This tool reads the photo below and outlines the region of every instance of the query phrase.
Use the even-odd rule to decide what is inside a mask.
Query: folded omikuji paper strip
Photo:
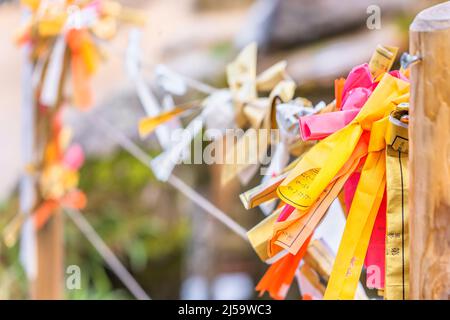
[[[361,138],[353,153],[346,163],[341,169],[327,188],[322,193],[318,200],[315,204],[305,211],[297,209],[284,221],[279,221],[274,224],[273,228],[274,232],[271,241],[270,250],[274,250],[276,246],[284,248],[293,254],[297,252],[307,238],[315,229],[327,211],[332,201],[335,199],[350,175],[359,167],[363,159],[367,154],[369,136],[366,132]]]
[[[323,239],[319,238],[319,239],[312,240],[304,257],[304,263],[299,272],[310,271],[304,274],[308,279],[320,292],[322,297],[326,289],[326,283],[329,279],[335,257],[335,255],[329,247],[329,244]],[[362,286],[358,286],[355,296],[355,299],[360,300],[364,300],[368,299],[366,294]],[[304,266],[309,267],[310,270],[304,270]]]
[[[408,194],[408,123],[402,121],[408,114],[408,106],[403,104],[390,115],[386,135],[386,173],[387,195],[386,230],[386,249],[385,253],[386,269],[385,287],[384,294],[385,299],[408,299],[409,295],[409,259]]]
[[[76,144],[70,144],[71,136],[71,132],[69,128],[63,126],[61,119],[61,115],[57,114],[53,119],[51,130],[51,137],[44,149],[44,157],[42,165],[42,170],[38,176],[38,182],[39,186],[41,203],[37,205],[33,213],[34,222],[37,229],[43,227],[47,221],[58,208],[65,207],[79,209],[83,209],[86,205],[87,200],[85,195],[82,191],[78,190],[79,175],[78,171],[84,161],[84,153],[80,146]]]
[[[385,148],[383,126],[386,116],[401,102],[408,100],[409,86],[406,78],[398,71],[388,73],[397,52],[396,48],[379,46],[369,63],[354,68],[346,79],[335,80],[335,112],[300,117],[300,134],[303,139],[315,140],[324,139],[299,158],[294,168],[287,169],[287,176],[256,188],[240,196],[247,208],[274,198],[273,189],[278,185],[277,192],[281,205],[275,212],[249,231],[248,235],[251,242],[261,259],[279,266],[299,253],[322,219],[331,203],[344,188],[345,207],[350,211],[345,233],[341,243],[325,298],[353,299],[367,251],[366,266],[380,268],[379,276],[384,278],[384,249],[386,204],[385,159],[381,156]],[[272,266],[268,272],[272,278],[280,280],[283,276],[276,274],[278,269]],[[281,297],[277,290],[272,290],[271,296]],[[372,287],[383,288],[383,280]],[[287,284],[292,280],[290,276],[286,276]],[[265,285],[270,287],[266,280]]]
[[[378,45],[369,63],[358,66],[352,69],[342,85],[343,78],[335,81],[336,109],[339,111],[323,114],[304,117],[300,117],[300,133],[303,140],[320,140],[339,130],[351,122],[358,113],[360,108],[364,105],[370,95],[377,84],[377,78],[384,73],[389,71],[394,61],[397,54],[398,48]],[[400,78],[398,74],[393,75]]]
[[[345,127],[321,141],[302,157],[277,189],[280,199],[287,205],[277,211],[249,232],[249,237],[253,245],[258,245],[258,254],[266,261],[276,259],[289,259],[279,254],[288,249],[288,255],[297,254],[311,235],[328,208],[352,173],[362,166],[361,177],[351,206],[345,231],[331,276],[325,299],[352,299],[358,283],[361,270],[385,189],[385,181],[384,132],[382,124],[386,117],[398,103],[408,101],[410,84],[389,74],[385,74],[357,116]]]
[[[385,254],[386,222],[386,208],[387,196],[385,191],[374,224],[367,251],[364,263],[365,267],[372,273],[377,272],[375,280],[380,280],[378,281],[372,281],[368,276],[366,279],[366,286],[369,288],[383,289],[385,280]]]
[[[300,132],[302,140],[320,140],[341,129],[351,122],[356,116],[372,92],[373,80],[368,64],[364,64],[353,68],[346,79],[341,98],[342,102],[342,106],[340,106],[339,111],[302,117],[300,119]]]
[[[392,199],[390,202],[393,207],[399,202],[398,199],[404,199],[407,195],[407,189],[395,186],[396,181],[400,181],[403,174],[398,171],[399,164],[393,164],[391,159],[387,156],[386,165],[386,176],[390,170],[395,172],[389,175],[394,182],[387,183],[387,187],[375,221],[366,255],[364,264],[367,269],[367,287],[381,289],[385,288],[385,278],[389,288],[393,280],[385,274],[385,266],[390,264],[385,260],[389,257],[396,257],[397,252],[404,252],[394,248],[394,254],[391,253],[391,249],[386,250],[386,244],[390,241],[400,238],[400,232],[386,231],[386,206],[387,198]],[[393,140],[397,140],[397,144],[402,141],[404,151],[401,152],[407,152],[407,132],[406,125],[400,126],[395,126],[391,120],[386,129],[386,141],[387,145],[386,150],[388,154]],[[346,207],[350,208],[357,185],[360,179],[360,173],[355,172],[351,177],[344,187]],[[385,298],[392,299],[391,289],[386,288],[385,293]],[[390,224],[394,226],[399,223],[398,217],[390,220]],[[404,283],[398,287],[397,293],[405,287]],[[405,274],[403,271],[401,277],[405,278]],[[397,230],[402,229],[401,223]],[[398,190],[402,190],[402,195],[400,195]],[[403,215],[404,221],[408,218]],[[399,203],[397,207],[402,207]],[[402,295],[397,294],[397,298]],[[394,111],[396,114],[400,111]],[[396,227],[390,227],[395,230]],[[392,116],[388,118],[392,120]],[[404,163],[403,167],[407,166]],[[397,129],[398,127],[403,129]]]
[[[268,147],[271,143],[269,129],[276,128],[275,111],[275,100],[279,99],[283,102],[287,102],[293,99],[296,87],[295,83],[291,80],[286,71],[286,62],[282,61],[271,67],[258,76],[256,74],[257,48],[256,44],[249,44],[238,56],[234,61],[227,66],[227,80],[231,93],[235,110],[235,121],[237,126],[241,128],[250,127],[231,149],[226,152],[226,165],[222,168],[221,181],[223,186],[237,176],[246,185],[256,172],[265,156]],[[258,135],[256,143],[257,152],[249,151],[248,142],[255,129],[264,129],[267,133],[265,137]],[[257,94],[262,91],[270,91],[269,97],[265,99]],[[243,155],[246,161],[237,161],[236,155]]]
[[[356,288],[360,275],[376,216],[379,209],[384,192],[386,183],[386,158],[385,154],[386,142],[386,135],[389,115],[375,122],[372,127],[367,160],[365,162],[348,217],[346,225],[324,298],[327,299],[353,299]],[[392,101],[391,105],[393,109],[400,103],[408,101],[409,97],[408,92]]]
[[[365,260],[364,265],[369,268],[367,273],[377,272],[377,277],[375,282],[373,277],[369,277],[366,279],[367,287],[371,288],[384,289],[385,261],[384,257],[385,253],[385,245],[386,223],[386,193],[385,193],[382,200],[375,222]],[[343,188],[345,208],[350,208],[353,200],[353,198],[362,172],[355,171],[350,177],[345,184]],[[372,271],[374,267],[376,270]]]
[[[385,193],[382,200],[375,222],[369,244],[364,264],[368,271],[369,277],[366,278],[366,283],[368,288],[384,289],[385,267],[385,246],[386,224],[386,193]],[[354,172],[346,182],[343,188],[345,200],[344,200],[346,208],[351,208],[351,206],[358,183],[362,172]],[[373,278],[369,275],[373,273],[376,273]]]
[[[390,112],[393,108],[392,101],[409,92],[409,84],[386,73],[368,100],[354,120],[348,125],[342,129],[321,141],[310,150],[301,160],[277,189],[278,194],[281,200],[301,210],[307,209],[317,200],[319,196],[332,180],[350,156],[364,131],[370,131],[372,127],[373,122],[380,119]]]
[[[93,37],[108,41],[117,34],[118,21],[140,25],[144,24],[145,18],[140,12],[125,8],[117,2],[111,1],[86,1],[74,3],[70,1],[56,1],[22,0],[21,4],[31,12],[28,19],[18,33],[16,38],[18,43],[22,45],[28,44],[32,47],[30,59],[37,64],[43,73],[41,77],[43,83],[39,100],[43,106],[54,107],[62,101],[58,94],[63,88],[65,77],[69,68],[71,74],[73,103],[77,107],[86,108],[92,105],[92,96],[90,84],[90,78],[97,68],[100,60],[100,51]]]
[[[337,90],[343,105],[335,112],[327,114],[300,118],[300,129],[303,139],[321,139],[340,129],[349,123],[356,115],[360,108],[365,102],[377,84],[373,79],[372,75],[379,75],[378,70],[369,70],[369,65],[373,68],[384,64],[383,71],[387,71],[392,63],[383,58],[384,62],[380,64],[377,60],[379,60],[379,47],[376,52],[372,58],[371,63],[356,67],[352,70],[347,78],[341,91]],[[377,216],[370,240],[365,261],[366,267],[369,267],[369,272],[376,272],[376,278],[379,281],[372,282],[373,277],[367,277],[367,283],[368,287],[380,289],[384,289],[385,267],[385,258],[386,208],[386,198],[384,196]],[[345,207],[350,209],[352,199],[360,176],[360,172],[354,172],[344,185]],[[406,79],[397,71],[390,73],[399,78]],[[395,56],[394,51],[391,57],[391,61]]]
[[[145,136],[151,133],[159,126],[189,111],[196,111],[200,110],[201,114],[195,118],[206,125],[207,129],[220,130],[221,137],[215,137],[214,140],[225,138],[226,129],[242,129],[247,130],[242,137],[238,137],[238,141],[227,148],[225,164],[222,169],[221,182],[225,184],[237,176],[245,184],[254,175],[266,153],[268,147],[271,143],[270,129],[276,128],[275,115],[276,100],[283,102],[292,100],[296,88],[295,84],[286,73],[286,62],[282,61],[274,65],[260,74],[256,74],[257,52],[257,45],[253,43],[243,49],[234,61],[227,66],[227,79],[229,88],[217,90],[209,95],[200,103],[186,107],[178,106],[169,111],[156,116],[149,117],[141,120],[139,126],[140,136]],[[166,179],[174,166],[166,162],[177,162],[179,152],[175,153],[170,150],[166,150],[167,154],[172,153],[172,157],[162,156],[154,166],[165,169],[166,174],[160,175],[162,180]],[[257,152],[252,152],[246,143],[255,133],[255,129],[257,133],[256,144]],[[182,149],[178,146],[171,146],[178,150]],[[259,94],[269,93],[268,97]],[[266,134],[259,135],[259,132],[266,132]],[[238,162],[234,157],[241,157]],[[221,121],[223,119],[232,121]]]
[[[293,255],[291,254],[287,255],[270,266],[266,273],[257,285],[255,290],[260,291],[260,295],[267,291],[273,299],[284,299],[286,296],[300,262],[306,253],[311,237],[311,235],[304,244],[297,254]]]
[[[237,175],[243,172],[253,165],[259,166],[267,152],[267,148],[271,143],[271,134],[270,129],[272,128],[271,109],[275,104],[274,100],[279,99],[283,102],[291,101],[294,96],[295,90],[295,83],[292,81],[283,80],[277,84],[277,85],[272,91],[265,107],[263,117],[256,128],[264,129],[265,135],[257,134],[256,141],[251,138],[255,136],[254,126],[252,130],[247,130],[241,138],[237,142],[232,150],[227,150],[225,163],[221,177],[221,181],[224,185]],[[249,147],[256,142],[256,153]],[[238,161],[242,155],[246,161]],[[245,185],[247,181],[243,181]]]
[[[326,299],[353,299],[354,294],[357,285],[376,215],[380,206],[384,191],[385,185],[385,164],[383,154],[380,150],[371,150],[369,146],[369,152],[361,174],[361,178],[355,193],[355,196],[348,216],[346,225],[333,268],[324,297]],[[371,134],[371,141],[374,136],[374,131]]]
[[[142,25],[142,15],[136,11],[126,9],[116,2],[103,0],[81,1],[62,1],[20,0],[25,14],[22,25],[16,36],[16,43],[23,47],[26,59],[23,86],[24,123],[23,146],[23,153],[26,169],[21,182],[20,199],[20,211],[21,223],[11,230],[8,236],[12,245],[21,226],[21,260],[29,279],[34,280],[37,274],[37,258],[35,240],[35,230],[44,226],[55,211],[62,207],[81,209],[86,205],[86,195],[78,189],[78,170],[84,159],[81,148],[76,145],[69,145],[68,128],[63,127],[60,121],[61,110],[67,101],[82,109],[92,106],[92,89],[90,85],[90,78],[97,69],[101,57],[98,39],[109,40],[116,34],[118,21]],[[72,81],[70,89],[66,91],[66,82]]]

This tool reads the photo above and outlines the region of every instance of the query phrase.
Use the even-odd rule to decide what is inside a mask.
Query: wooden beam
[[[410,195],[409,199],[410,219],[410,299],[450,299],[450,134],[450,2],[446,2],[427,9],[419,13],[410,27],[410,53],[421,57],[421,61],[411,67],[411,93],[410,154]]]

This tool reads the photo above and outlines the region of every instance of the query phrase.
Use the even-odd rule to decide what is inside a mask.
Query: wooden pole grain
[[[37,274],[31,286],[31,295],[32,299],[41,300],[57,300],[64,299],[64,220],[61,210],[56,210],[48,219],[44,226],[36,231]],[[55,139],[53,129],[56,121],[63,106],[63,93],[64,83],[68,69],[69,54],[66,49],[60,78],[57,87],[57,98],[54,106],[48,108],[46,112],[42,112],[36,111],[35,128],[35,139],[34,141],[36,153],[35,164],[41,171],[45,166],[46,149],[53,139]],[[34,209],[45,200],[42,194],[37,180],[35,185],[37,197]],[[39,102],[35,100],[35,110],[39,110]]]
[[[43,228],[37,232],[38,273],[37,277],[32,286],[32,298],[38,300],[59,300],[64,298],[64,284],[63,261],[64,254],[63,239],[63,219],[62,212],[58,211],[52,215],[52,216]]]
[[[31,298],[38,300],[58,300],[64,298],[64,253],[63,216],[61,210],[57,210],[50,216],[48,220],[42,228],[36,230],[37,269],[36,279],[32,282]],[[37,113],[36,126],[36,136],[37,162],[41,167],[44,163],[44,159],[45,149],[52,137],[49,128],[52,124],[56,115],[56,109],[60,109],[61,103],[55,110],[55,114],[48,115],[43,113]],[[35,208],[44,201],[39,191],[39,186],[36,180],[36,191],[38,198],[35,204]]]
[[[420,62],[411,66],[410,155],[410,195],[409,199],[410,217],[410,299],[450,299],[450,293],[450,1],[429,8],[418,14],[410,27],[410,54],[420,57]]]

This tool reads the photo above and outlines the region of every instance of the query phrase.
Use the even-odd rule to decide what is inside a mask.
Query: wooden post
[[[48,221],[40,230],[36,230],[36,242],[35,246],[36,254],[36,274],[30,285],[31,290],[31,298],[39,300],[50,300],[63,299],[64,295],[63,244],[64,239],[63,232],[63,217],[61,212],[56,212],[50,217]],[[27,107],[23,109],[23,126],[22,130],[24,167],[28,166],[32,166],[36,168],[41,168],[43,162],[45,149],[51,137],[51,125],[57,111],[57,106],[50,113],[40,113],[38,107],[39,103],[35,100],[36,93],[31,85],[32,81],[33,69],[30,65],[32,61],[26,61],[27,67],[31,68],[24,81],[24,86],[31,86],[26,88],[26,94],[29,96],[23,96]],[[32,192],[25,190],[21,190],[21,197],[27,198],[32,197],[29,199],[21,199],[26,205],[21,208],[24,214],[30,215],[43,200],[39,192],[39,188],[37,179],[24,174],[24,179],[30,179],[27,183]],[[58,107],[61,107],[61,96],[62,80],[59,86]],[[25,55],[25,59],[29,59],[29,54],[28,50]],[[64,70],[61,78],[64,79]]]
[[[450,134],[450,2],[445,2],[420,12],[410,27],[410,54],[421,56],[421,61],[411,67],[411,102],[410,143],[410,194],[409,198],[410,216],[410,299],[450,299]]]
[[[54,212],[43,227],[36,232],[37,268],[37,275],[32,287],[32,298],[39,300],[58,300],[64,298],[64,253],[63,214],[61,210]],[[36,144],[39,164],[43,163],[45,148],[52,137],[49,129],[56,116],[56,109],[51,115],[37,113]],[[36,205],[39,205],[43,200],[39,194]],[[62,105],[58,104],[58,108]]]
[[[58,300],[64,298],[64,246],[63,223],[63,214],[61,210],[54,212],[43,227],[36,231],[37,269],[37,274],[32,286],[31,295],[33,299],[42,300]],[[54,115],[50,116],[37,112],[36,144],[38,159],[44,159],[44,151],[51,138],[48,128],[52,123]],[[39,205],[43,200],[39,194],[35,205]],[[38,160],[39,164],[44,160]],[[37,184],[35,189],[39,190]]]
[[[63,299],[64,285],[63,262],[63,219],[62,212],[59,211],[53,214],[53,215],[42,229],[37,232],[37,260],[38,272],[37,277],[32,287],[32,298],[39,300],[56,300]]]
[[[30,281],[30,295],[32,299],[63,299],[63,227],[61,214],[57,213],[49,219],[48,223],[35,234],[22,234],[21,245],[21,250],[26,256],[20,258],[25,266],[25,270]],[[43,135],[42,124],[48,120],[39,114],[32,81],[34,69],[33,64],[30,60],[31,48],[27,46],[23,51],[24,63],[22,74],[22,120],[21,139],[22,165],[24,169],[30,166],[35,166],[39,159],[43,157],[43,147],[48,139],[47,133]],[[30,172],[25,171],[21,177],[20,188],[20,212],[28,220],[40,199],[36,177]],[[24,229],[25,233],[32,231]]]

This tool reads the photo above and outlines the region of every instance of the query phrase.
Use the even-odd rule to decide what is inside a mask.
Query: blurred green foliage
[[[107,157],[87,160],[81,171],[80,188],[88,195],[88,205],[83,214],[106,243],[125,265],[141,285],[153,298],[178,298],[183,266],[183,255],[189,235],[189,222],[186,216],[176,213],[176,198],[172,189],[155,181],[148,168],[126,153],[121,151]],[[66,218],[65,227],[65,266],[76,265],[81,268],[81,290],[66,290],[66,299],[122,299],[133,298],[120,281],[104,263],[101,257],[70,220]],[[27,282],[18,258],[18,244],[11,248],[6,248],[3,242],[0,246],[0,299],[19,299],[28,297]],[[17,212],[17,195],[1,206],[0,225],[1,231]]]

